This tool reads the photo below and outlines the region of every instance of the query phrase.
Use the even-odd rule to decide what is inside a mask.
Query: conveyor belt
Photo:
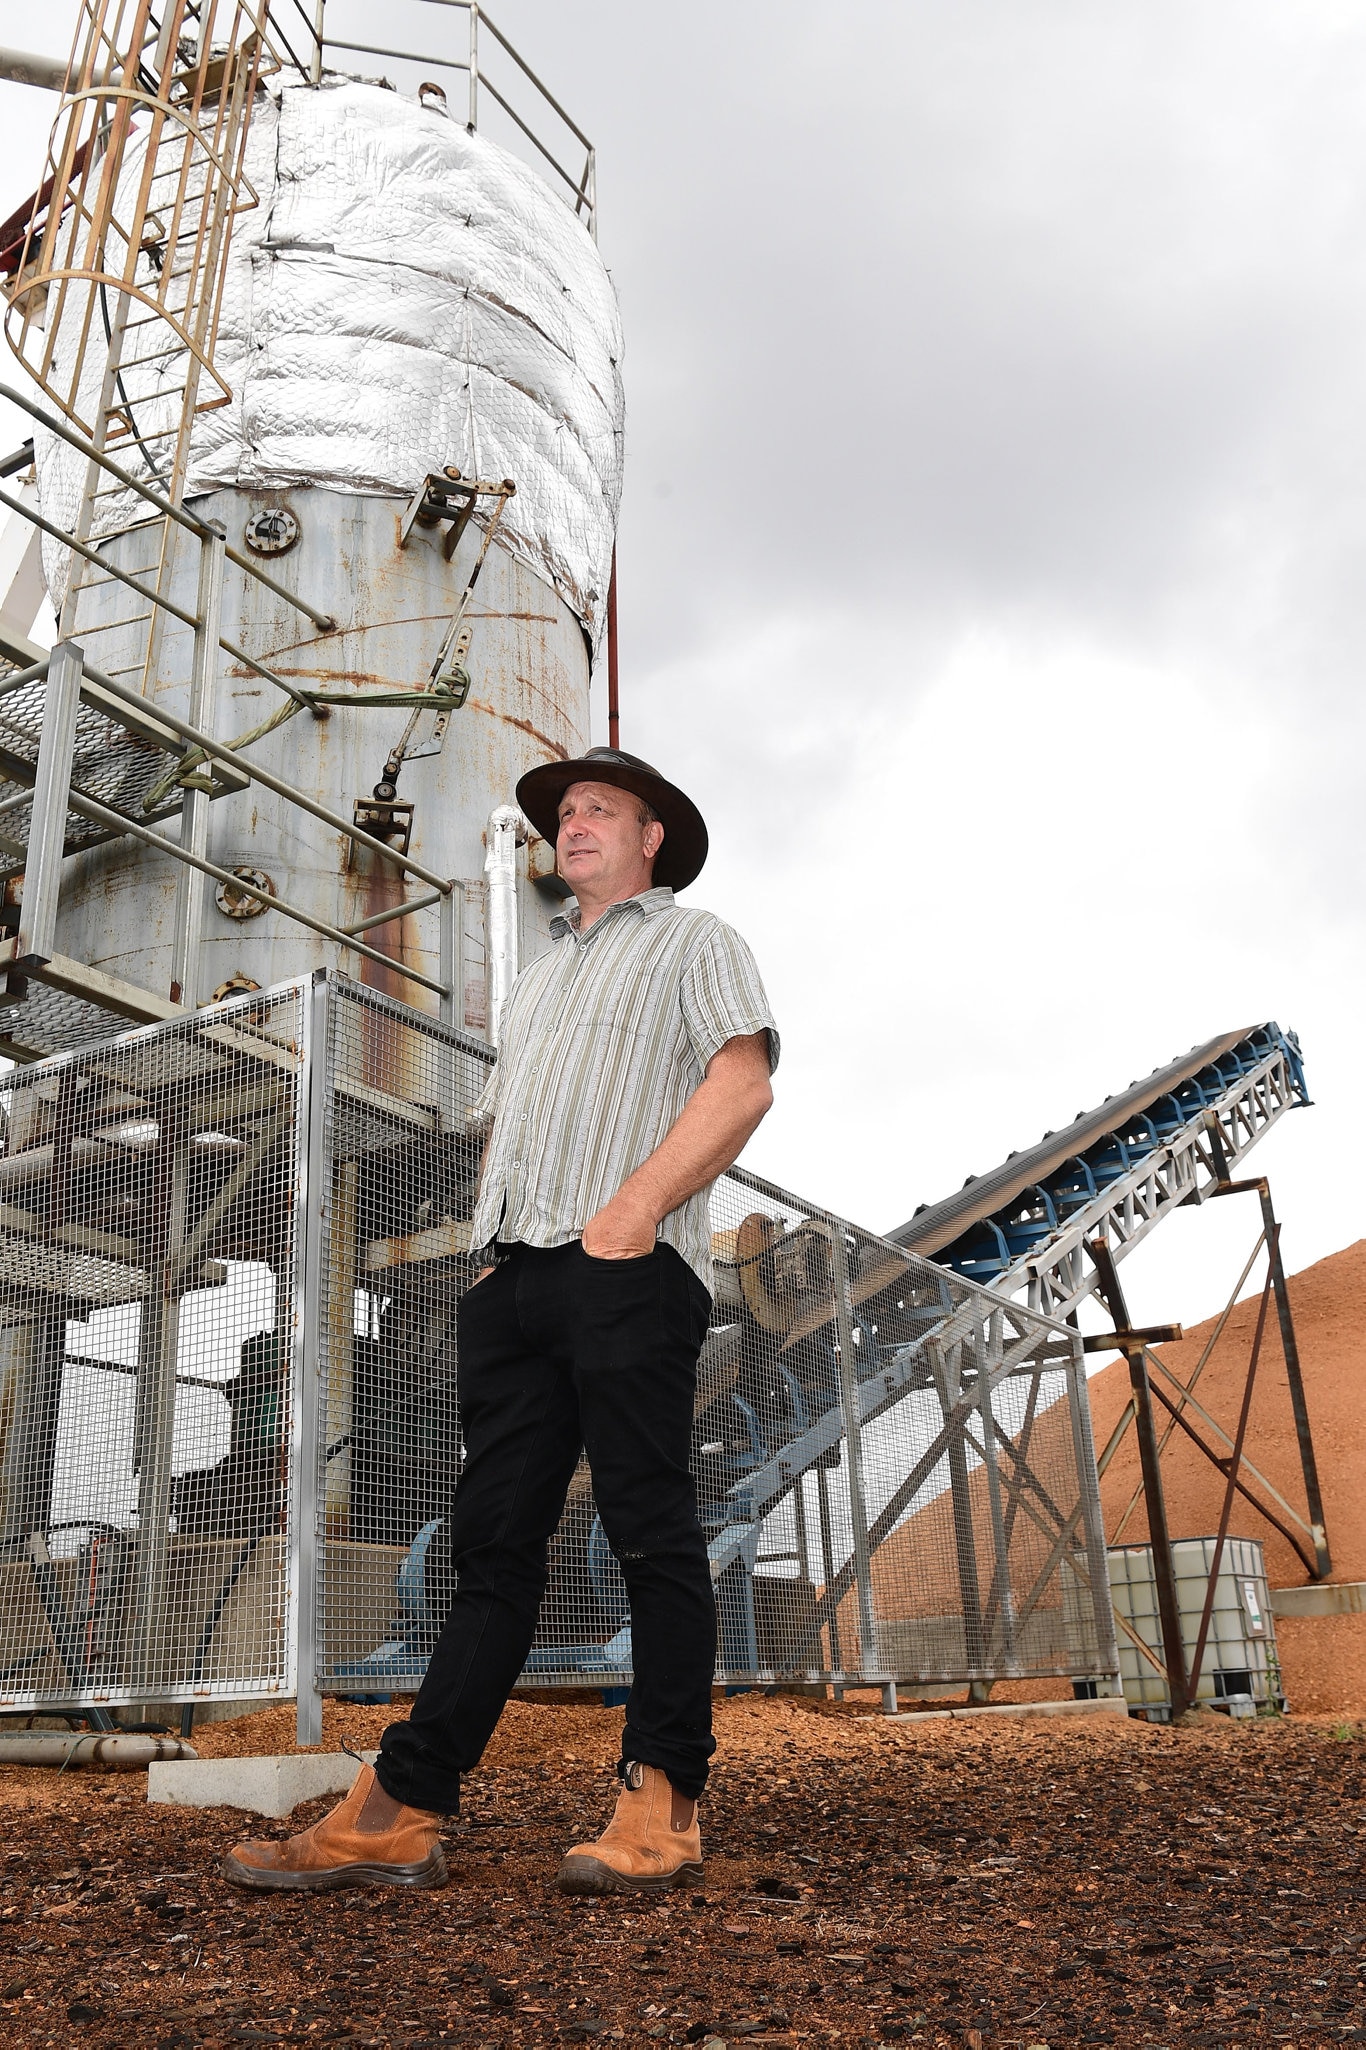
[[[1028,1149],[1013,1153],[993,1171],[970,1178],[956,1194],[921,1209],[888,1235],[894,1242],[989,1284],[1104,1195],[1104,1191],[1179,1138],[1203,1127],[1211,1116],[1226,1115],[1242,1081],[1282,1057],[1295,1103],[1309,1104],[1298,1040],[1273,1022],[1223,1034],[1137,1082]],[[1233,1154],[1261,1132],[1257,1131],[1234,1132]]]

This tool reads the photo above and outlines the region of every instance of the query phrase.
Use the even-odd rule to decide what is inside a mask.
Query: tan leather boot
[[[703,1871],[697,1803],[674,1790],[664,1771],[633,1761],[625,1766],[613,1819],[597,1842],[573,1846],[562,1863],[557,1884],[564,1891],[578,1895],[621,1891],[654,1891],[698,1883]]]
[[[313,1890],[390,1885],[425,1889],[444,1885],[448,1875],[439,1833],[440,1816],[394,1803],[378,1785],[372,1766],[364,1765],[346,1798],[317,1824],[283,1842],[254,1840],[241,1843],[223,1856],[222,1875],[233,1885],[256,1890]],[[375,1797],[369,1816],[364,1812],[373,1791]]]

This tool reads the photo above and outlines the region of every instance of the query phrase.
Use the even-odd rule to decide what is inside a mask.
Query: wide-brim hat
[[[559,805],[569,787],[580,782],[607,783],[632,792],[651,807],[663,826],[665,836],[653,869],[654,884],[682,890],[695,880],[707,858],[709,843],[706,825],[694,802],[644,760],[610,747],[594,747],[576,759],[541,764],[524,774],[516,788],[517,802],[538,833],[553,846],[559,833]]]

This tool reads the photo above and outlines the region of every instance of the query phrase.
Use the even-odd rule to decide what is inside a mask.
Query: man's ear
[[[665,837],[663,825],[657,820],[652,820],[644,830],[642,845],[645,858],[652,860],[657,857]]]

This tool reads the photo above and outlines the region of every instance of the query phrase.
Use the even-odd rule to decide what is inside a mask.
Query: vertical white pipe
[[[490,1044],[499,1046],[503,1011],[518,969],[518,917],[516,855],[519,842],[526,837],[527,825],[516,805],[501,805],[492,811],[487,826],[485,871],[488,881],[487,937],[488,1029]]]

